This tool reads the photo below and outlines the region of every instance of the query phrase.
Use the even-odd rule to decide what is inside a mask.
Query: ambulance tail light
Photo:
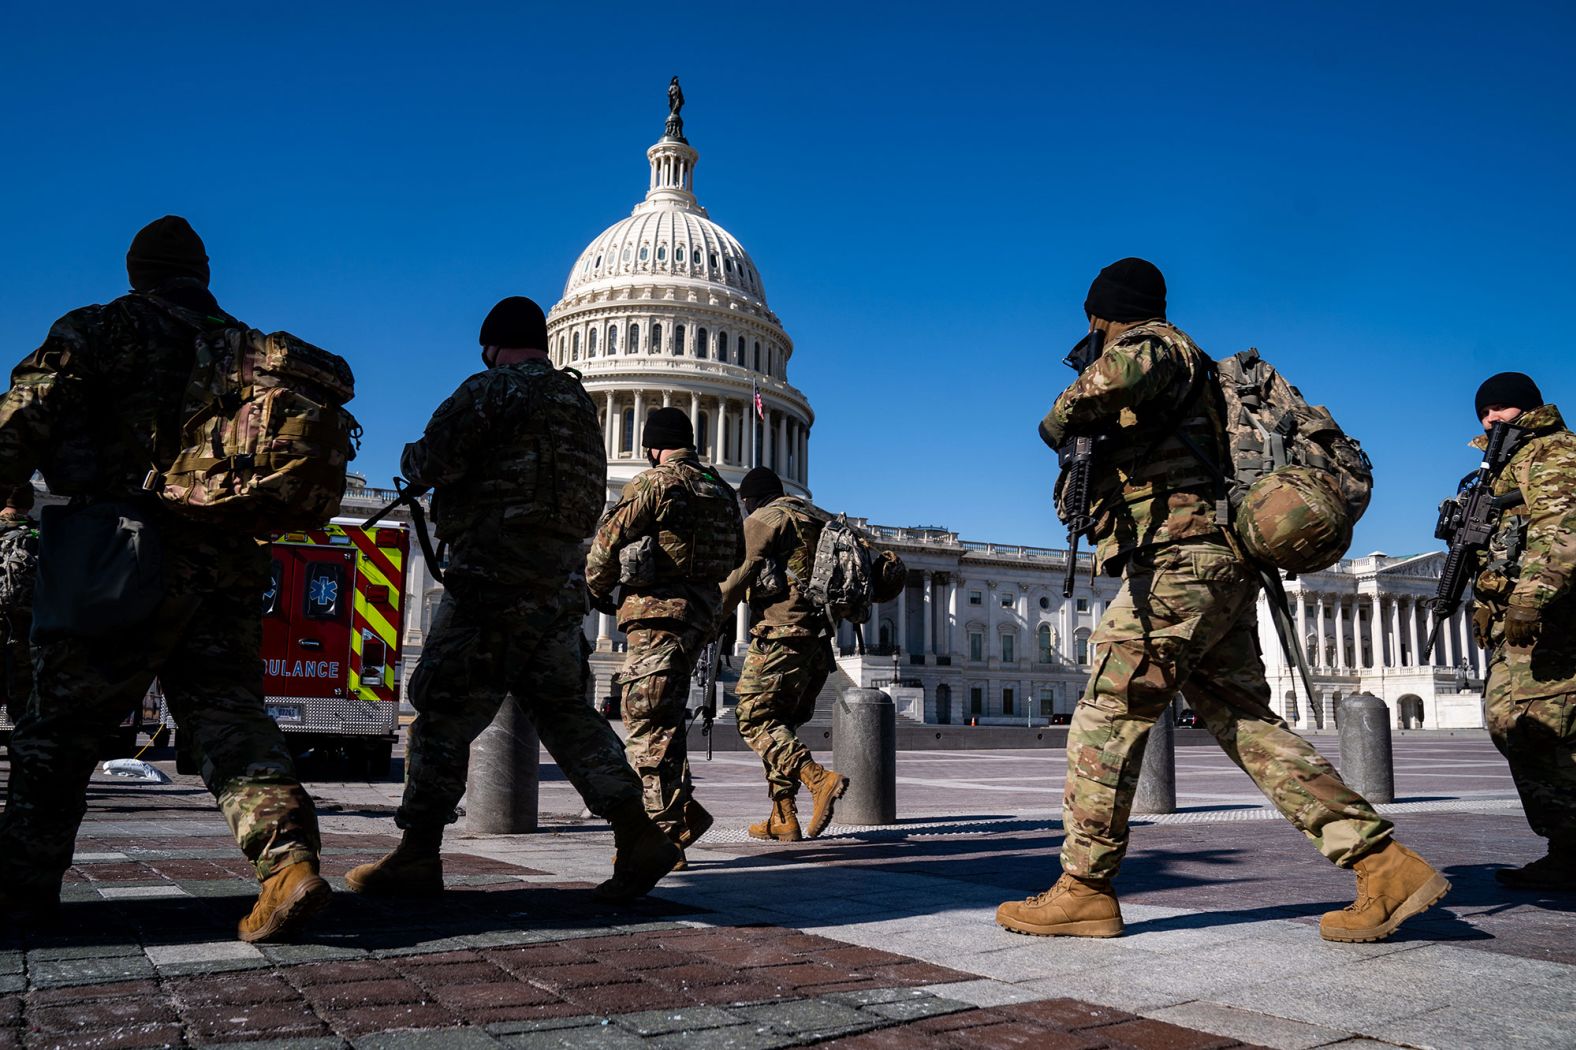
[[[387,663],[387,645],[368,630],[363,630],[361,677],[364,682],[379,682],[383,678]]]

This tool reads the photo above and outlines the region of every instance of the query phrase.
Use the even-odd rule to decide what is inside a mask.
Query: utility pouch
[[[749,583],[749,594],[752,605],[762,606],[777,601],[787,593],[788,584],[784,569],[771,558],[764,558],[761,563],[754,577]]]
[[[126,502],[100,502],[85,505],[45,507],[41,514],[38,577],[34,597],[32,641],[45,643],[68,638],[104,638],[149,619],[164,596],[162,541],[145,508]]]
[[[620,568],[619,582],[626,587],[647,587],[657,582],[657,569],[655,553],[656,536],[647,535],[621,549],[619,554]]]

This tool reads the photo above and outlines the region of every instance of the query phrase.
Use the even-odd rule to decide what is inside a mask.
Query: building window
[[[744,365],[746,348],[746,340],[744,336],[740,335],[736,341],[736,363],[742,367]]]
[[[1051,629],[1048,624],[1040,624],[1037,634],[1039,653],[1039,663],[1052,663],[1052,654]]]
[[[682,356],[685,348],[685,326],[681,325],[676,325],[674,331],[674,344],[672,352],[674,356]]]
[[[577,331],[572,334],[572,341],[571,360],[579,361],[580,353],[580,333]]]
[[[656,256],[657,262],[666,261],[667,255],[667,250],[665,245],[658,245]]]
[[[1001,647],[1002,660],[1007,663],[1014,662],[1015,658],[1014,647],[1014,636],[1010,634],[1003,634],[1000,636],[1001,642],[1000,649]]]
[[[595,357],[597,352],[598,334],[598,329],[592,328],[588,333],[587,356],[589,358]]]
[[[616,325],[609,327],[607,338],[607,355],[615,355],[617,352],[618,330]]]
[[[639,252],[639,259],[643,262],[649,258],[649,246],[645,245],[642,245]]]
[[[761,346],[758,340],[754,343],[753,356],[753,369],[759,373],[761,366]]]
[[[627,263],[630,259],[630,249],[627,245],[623,248],[621,257],[623,262]]]
[[[1048,610],[1050,603],[1048,596],[1041,596],[1038,600],[1039,607],[1043,610]]]
[[[700,266],[702,254],[699,248],[692,249],[692,262],[694,266]]]
[[[1078,630],[1075,634],[1075,659],[1078,664],[1086,666],[1089,662],[1089,643],[1090,631],[1085,628]]]
[[[982,714],[983,702],[983,688],[976,686],[970,688],[970,714],[976,716]]]
[[[708,253],[709,270],[716,271],[718,267],[718,263],[717,256],[715,252]]]
[[[1055,694],[1054,687],[1046,686],[1041,688],[1039,700],[1039,714],[1043,716],[1049,716],[1054,713],[1055,701]]]
[[[639,352],[640,344],[640,330],[637,324],[631,323],[628,329],[628,353],[633,354]]]
[[[969,659],[974,662],[979,662],[984,659],[983,652],[983,633],[977,632],[969,632]]]
[[[625,408],[622,413],[620,447],[622,452],[626,454],[632,453],[633,446],[634,413],[632,408]]]
[[[717,342],[717,360],[725,363],[728,359],[728,344],[727,337],[725,332],[719,332]]]
[[[971,606],[978,606],[982,605],[982,592],[977,590],[970,590],[968,602]]]
[[[1014,689],[1006,686],[1003,690],[1003,713],[1006,715],[1011,715],[1015,713],[1015,700]]]
[[[708,331],[704,328],[698,328],[696,334],[695,353],[698,358],[705,359],[708,355],[709,344],[708,343]]]
[[[1011,593],[1004,593],[1000,595],[1000,603],[1002,608],[1012,608],[1015,598]]]
[[[1087,613],[1090,609],[1089,599],[1085,597],[1079,597],[1075,599],[1075,611],[1082,613]]]
[[[662,326],[659,324],[653,324],[649,352],[655,354],[661,352],[662,340]]]

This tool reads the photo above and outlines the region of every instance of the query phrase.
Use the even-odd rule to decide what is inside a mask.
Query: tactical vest
[[[801,588],[812,576],[815,553],[826,517],[818,509],[798,496],[785,496],[773,501],[774,505],[781,508],[789,518],[798,538],[798,544],[788,556],[784,569],[790,579],[796,581]]]
[[[663,473],[664,491],[657,513],[657,542],[656,577],[659,582],[721,583],[739,564],[742,523],[735,492],[707,468],[701,470],[691,463],[669,462],[652,469]]]
[[[605,504],[606,453],[595,407],[574,370],[555,371],[542,363],[533,362],[494,369],[487,380],[508,385],[503,393],[490,391],[484,405],[496,408],[502,418],[489,421],[490,443],[458,484],[440,486],[432,496],[438,537],[449,542],[489,517],[500,518],[507,527],[518,526],[571,539],[582,539],[592,533]]]
[[[1121,343],[1147,338],[1161,342],[1179,352],[1190,371],[1192,383],[1181,391],[1177,400],[1159,398],[1122,412],[1117,444],[1109,454],[1124,504],[1144,502],[1174,491],[1212,491],[1217,481],[1177,433],[1185,434],[1200,448],[1218,456],[1219,441],[1216,428],[1208,412],[1209,374],[1210,359],[1180,331],[1163,321],[1148,321],[1121,335]]]

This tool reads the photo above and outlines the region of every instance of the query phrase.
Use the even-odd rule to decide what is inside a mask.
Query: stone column
[[[615,423],[617,412],[616,402],[613,393],[605,395],[606,414],[604,422],[604,440],[606,451],[606,458],[610,460],[616,456],[615,431]]]
[[[605,613],[598,613],[598,635],[596,641],[596,647],[598,651],[610,651],[612,647],[612,636],[615,628],[613,615]]]
[[[662,408],[671,407],[672,390],[663,390],[662,395],[663,403]]]
[[[1313,662],[1314,667],[1328,667],[1327,658],[1327,641],[1326,637],[1327,617],[1326,613],[1327,597],[1322,594],[1315,594],[1317,645],[1317,653]]]
[[[1343,595],[1336,595],[1335,600],[1334,614],[1335,626],[1335,647],[1336,653],[1334,665],[1337,670],[1343,672],[1347,669],[1347,663],[1345,651],[1345,630],[1346,626],[1345,607],[1345,600]]]
[[[690,395],[690,405],[689,414],[693,430],[698,437],[699,431],[700,406],[698,393],[692,391]]]
[[[745,457],[740,466],[751,467],[756,466],[756,442],[757,418],[753,402],[747,402],[745,407],[743,420],[744,428],[747,432],[747,442],[745,448]]]
[[[711,437],[711,457],[713,464],[722,465],[724,452],[724,437],[726,421],[726,402],[719,396],[715,408]]]
[[[1300,584],[1296,596],[1296,619],[1298,634],[1297,641],[1299,646],[1306,650],[1308,632],[1307,615],[1307,595]]]
[[[1368,628],[1370,647],[1370,661],[1368,666],[1377,671],[1383,666],[1383,645],[1382,608],[1380,596],[1376,592],[1371,599]]]
[[[638,459],[643,449],[642,442],[643,430],[644,396],[642,391],[636,390],[633,396],[633,415],[631,448],[633,456]]]
[[[906,630],[907,622],[906,618],[907,606],[908,581],[905,579],[903,588],[897,597],[896,606],[897,614],[894,629],[893,645],[900,651],[907,652],[907,641]]]
[[[1402,648],[1403,633],[1402,629],[1401,596],[1397,595],[1392,597],[1391,604],[1391,623],[1392,643],[1391,656],[1392,666],[1399,667],[1406,666]]]
[[[935,651],[934,622],[934,608],[935,600],[933,592],[934,579],[930,571],[923,571],[921,575],[923,606],[923,651],[927,654],[933,655]]]
[[[947,655],[953,655],[957,652],[956,631],[958,616],[958,607],[959,581],[955,576],[949,576],[947,582],[947,606],[946,647]]]
[[[787,452],[787,417],[785,412],[780,410],[776,412],[777,422],[777,437],[774,452],[775,468],[781,476],[788,476],[789,459]]]
[[[746,602],[741,601],[736,610],[736,631],[735,654],[740,655],[744,654],[748,648],[749,638],[749,609]]]

